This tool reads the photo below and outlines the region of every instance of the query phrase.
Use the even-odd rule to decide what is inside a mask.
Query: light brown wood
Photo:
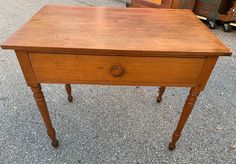
[[[202,68],[202,70],[195,85],[195,87],[192,87],[187,98],[180,117],[177,127],[172,136],[172,141],[169,145],[169,149],[172,150],[174,150],[176,146],[176,142],[180,139],[181,135],[181,133],[187,121],[187,120],[191,113],[193,109],[198,96],[200,93],[204,88],[206,84],[215,65],[217,61],[218,57],[208,57],[205,62]]]
[[[189,95],[187,99],[177,127],[172,137],[172,141],[169,146],[170,151],[174,149],[189,116],[193,108],[199,94],[205,87],[219,56],[231,55],[231,51],[195,17],[190,11],[184,10],[165,10],[143,9],[128,9],[76,7],[46,6],[39,12],[26,24],[5,42],[0,47],[10,49],[14,49],[15,51],[26,81],[31,88],[40,111],[53,146],[57,147],[58,143],[54,129],[52,125],[46,103],[41,88],[40,83],[61,83],[66,84],[66,90],[69,97],[71,96],[71,83],[99,84],[118,85],[134,85],[161,86],[159,93],[160,98],[163,94],[166,86],[191,87]],[[189,24],[193,25],[189,31]]]
[[[198,96],[200,92],[200,91],[194,88],[191,88],[191,89],[188,96],[182,111],[179,122],[178,123],[176,130],[175,130],[173,135],[172,136],[172,142],[169,144],[169,148],[170,150],[174,150],[176,147],[176,142],[180,139],[181,133],[189,116],[190,115],[192,110],[194,106]]]
[[[216,63],[218,59],[218,57],[207,57],[207,59],[206,59],[201,72],[195,85],[195,88],[200,91],[203,91],[206,85],[211,74]]]
[[[158,86],[162,85],[167,86],[194,86],[200,73],[205,60],[200,58],[178,58],[156,57],[141,57],[97,56],[85,55],[55,54],[29,53],[30,60],[38,82],[47,83],[53,82],[56,83],[64,83],[68,82],[70,83],[101,84],[133,85],[139,85]],[[123,76],[115,77],[110,74],[110,69],[116,65],[121,65],[124,70]]]
[[[16,51],[16,54],[20,65],[25,78],[27,84],[30,86],[34,96],[36,102],[46,127],[48,135],[52,141],[52,146],[57,147],[59,143],[56,137],[56,133],[51,122],[50,116],[48,111],[46,102],[44,98],[43,92],[41,90],[41,85],[36,81],[29,58],[28,53],[23,51]]]
[[[46,6],[39,12],[27,23],[11,37],[0,46],[3,48],[32,51],[37,51],[39,50],[49,52],[49,51],[72,52],[81,52],[103,54],[108,54],[133,55],[133,56],[140,55],[169,55],[184,56],[188,55],[197,56],[206,56],[230,55],[231,53],[229,49],[211,32],[203,24],[190,10],[170,9],[165,9],[155,10],[157,9],[131,8],[127,9],[123,8],[88,7]],[[187,46],[190,42],[192,46]],[[189,26],[191,23],[191,31]]]
[[[48,136],[51,138],[52,142],[52,146],[57,147],[58,147],[59,142],[58,141],[56,138],[56,133],[52,125],[51,121],[47,107],[44,97],[42,90],[41,92],[41,87],[39,83],[37,87],[31,87],[31,89],[33,93],[34,97],[40,112],[44,121],[45,125],[47,129]]]
[[[32,69],[29,57],[27,52],[23,51],[15,51],[16,55],[22,71],[26,82],[28,86],[32,86],[33,87],[38,86],[38,83],[36,81],[33,70]]]

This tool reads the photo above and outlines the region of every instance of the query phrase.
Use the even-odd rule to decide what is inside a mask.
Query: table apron
[[[158,57],[139,57],[117,56],[97,56],[89,55],[67,54],[30,53],[28,52],[29,57],[36,81],[40,83],[60,83],[83,84],[119,85],[131,85],[154,86],[178,86],[191,87],[195,85],[198,79],[205,62],[205,58]]]

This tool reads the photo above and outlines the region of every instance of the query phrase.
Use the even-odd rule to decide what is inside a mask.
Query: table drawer
[[[155,57],[139,57],[117,56],[102,56],[84,55],[62,54],[31,53],[29,53],[30,60],[32,65],[36,80],[39,82],[50,83],[75,83],[98,84],[106,84],[129,85],[136,85],[157,86],[161,85],[176,86],[193,86],[198,78],[204,63],[205,59],[201,58],[189,58]]]

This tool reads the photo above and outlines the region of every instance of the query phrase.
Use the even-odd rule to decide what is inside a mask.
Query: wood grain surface
[[[186,86],[190,87],[194,86],[199,76],[206,59],[196,58],[178,58],[156,57],[136,57],[102,56],[62,54],[58,55],[54,54],[30,53],[29,56],[35,76],[36,80],[41,83],[74,83],[97,84],[122,85],[136,85],[159,86]],[[114,76],[111,72],[112,67],[122,68],[122,73],[118,76]]]
[[[144,8],[140,9],[134,8],[129,9],[123,8],[89,7],[55,6],[45,6],[27,23],[11,37],[1,45],[2,48],[9,49],[33,51],[49,51],[72,52],[84,51],[87,53],[100,53],[115,55],[119,52],[119,55],[170,55],[168,54],[182,56],[180,55],[211,56],[230,55],[231,53],[229,49],[211,32],[205,26],[190,10],[170,9],[152,9]]]

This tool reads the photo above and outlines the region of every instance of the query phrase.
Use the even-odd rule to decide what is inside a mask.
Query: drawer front
[[[144,57],[107,56],[96,56],[84,55],[62,54],[29,53],[29,55],[35,76],[35,77],[38,82],[51,83],[73,83],[96,84],[136,85],[157,86],[163,85],[172,86],[194,86],[203,66],[205,59],[197,58],[188,58]]]

